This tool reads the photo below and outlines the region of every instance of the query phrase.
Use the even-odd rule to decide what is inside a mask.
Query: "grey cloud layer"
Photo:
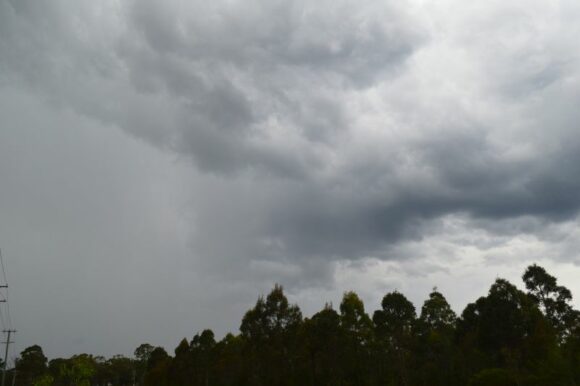
[[[580,32],[576,22],[580,5],[566,1],[526,6],[517,2],[481,7],[450,1],[434,4],[415,2],[336,1],[328,2],[278,1],[227,2],[151,1],[82,3],[63,0],[49,3],[0,1],[0,69],[3,83],[22,84],[43,94],[47,101],[119,128],[158,147],[185,157],[210,176],[194,203],[196,230],[192,243],[195,252],[223,270],[223,261],[276,260],[297,264],[318,275],[317,261],[366,257],[397,258],[390,250],[401,240],[417,239],[441,217],[462,212],[476,219],[508,219],[530,216],[549,221],[574,219],[580,204],[580,135],[577,130],[579,96],[580,62],[572,37]]]

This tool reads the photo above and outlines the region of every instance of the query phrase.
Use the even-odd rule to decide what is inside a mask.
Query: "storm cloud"
[[[160,284],[173,296],[186,302],[180,291],[201,291],[217,281],[230,283],[210,296],[196,295],[191,302],[198,310],[211,301],[232,311],[209,311],[207,318],[192,317],[196,326],[242,311],[249,298],[280,280],[298,300],[323,304],[322,296],[335,296],[345,283],[364,292],[365,299],[377,299],[385,288],[408,287],[404,279],[432,281],[461,275],[446,268],[451,264],[468,271],[489,270],[489,274],[469,279],[480,284],[502,267],[514,272],[524,264],[545,259],[555,265],[577,265],[580,195],[580,59],[574,38],[580,34],[580,5],[571,1],[537,2],[517,1],[468,4],[458,1],[250,1],[104,1],[100,2],[0,0],[0,89],[6,118],[0,128],[4,145],[2,180],[17,185],[7,198],[18,201],[18,210],[7,209],[3,230],[23,213],[29,219],[65,217],[54,224],[23,224],[8,233],[24,240],[37,234],[39,242],[28,252],[39,255],[46,230],[75,238],[75,242],[51,239],[51,261],[116,273],[118,290],[135,265],[139,276],[153,278],[157,269],[168,272]],[[28,171],[30,179],[19,180],[17,170],[41,163],[49,148],[48,167]],[[42,207],[34,215],[27,202],[52,201],[54,212]],[[463,292],[468,283],[459,279],[451,291]],[[145,280],[129,279],[129,284],[141,289]],[[222,330],[236,326],[231,322],[216,322]],[[109,257],[101,268],[104,243]],[[67,162],[58,157],[65,150],[70,153]],[[455,305],[468,300],[458,295]],[[3,241],[18,250],[19,243]]]

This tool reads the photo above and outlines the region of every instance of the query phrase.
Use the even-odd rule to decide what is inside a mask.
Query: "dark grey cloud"
[[[4,3],[7,25],[14,25],[4,42],[12,51],[6,64],[34,87],[42,87],[53,98],[97,119],[115,124],[158,145],[192,155],[200,167],[209,171],[228,172],[254,167],[275,174],[301,175],[315,162],[322,163],[316,149],[296,143],[296,148],[283,154],[285,146],[276,142],[287,138],[271,138],[275,125],[306,145],[331,141],[334,132],[348,129],[341,100],[334,92],[335,88],[348,90],[371,84],[374,79],[396,70],[421,42],[421,30],[415,25],[406,25],[407,16],[400,10],[388,5],[371,4],[359,6],[348,2],[327,8],[300,2],[255,2],[247,4],[221,3],[210,7],[182,2],[159,3],[146,1],[133,3],[121,9],[108,3],[100,6],[76,6],[71,12],[66,2],[60,2],[44,15],[49,25],[45,37],[37,38],[38,30],[32,29],[42,12],[32,6]],[[97,31],[82,29],[97,26],[103,29],[120,18],[123,24],[115,26],[104,35]],[[32,63],[33,68],[21,70],[20,62]],[[113,16],[106,20],[99,13],[111,12]],[[19,47],[19,41],[23,41],[30,47]],[[76,16],[79,25],[71,25]]]

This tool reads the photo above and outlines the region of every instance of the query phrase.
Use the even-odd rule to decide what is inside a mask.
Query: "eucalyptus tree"
[[[38,345],[34,345],[29,347],[28,347],[21,352],[20,357],[16,364],[16,371],[18,375],[18,381],[20,385],[25,386],[32,385],[36,379],[40,378],[48,372],[47,362],[47,358],[44,354],[42,348]]]
[[[256,305],[244,315],[240,329],[242,336],[246,341],[248,353],[247,359],[251,368],[251,384],[267,386],[290,385],[296,384],[298,351],[297,342],[298,332],[302,322],[302,314],[297,305],[291,305],[285,295],[282,286],[276,285],[264,300],[263,296],[257,300]]]
[[[329,385],[339,383],[342,376],[340,358],[343,347],[340,346],[343,344],[344,333],[341,327],[339,314],[334,310],[330,304],[326,304],[324,309],[318,312],[308,319],[305,319],[302,331],[302,341],[304,345],[304,360],[307,364],[305,373],[309,379],[309,384],[314,385]]]
[[[381,371],[381,377],[386,379],[386,381],[403,386],[410,385],[410,367],[413,344],[413,330],[416,320],[416,311],[414,305],[401,293],[395,291],[385,295],[382,300],[381,305],[381,309],[374,312],[373,316],[376,338],[385,360],[382,363],[382,369],[387,371]]]
[[[457,316],[443,295],[435,287],[421,308],[421,313],[415,327],[416,343],[414,350],[414,362],[416,370],[414,373],[417,384],[434,386],[443,385],[447,386],[452,385],[456,382],[455,365],[455,346],[454,338]]]
[[[344,293],[340,306],[340,325],[344,334],[341,354],[341,360],[344,376],[350,384],[357,385],[369,384],[372,371],[371,364],[371,360],[374,348],[373,345],[373,324],[368,314],[366,313],[364,304],[362,300],[354,291]]]
[[[548,274],[544,268],[535,264],[528,267],[524,273],[522,278],[528,291],[529,296],[536,302],[556,331],[561,342],[565,341],[569,337],[579,328],[580,322],[580,313],[572,307],[571,303],[572,299],[572,293],[568,288],[558,285],[557,280],[554,276]]]

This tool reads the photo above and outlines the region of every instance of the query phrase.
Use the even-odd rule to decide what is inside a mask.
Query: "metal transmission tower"
[[[0,307],[0,321],[3,327],[3,333],[7,334],[7,338],[5,342],[1,342],[6,345],[5,349],[5,353],[3,366],[2,381],[1,386],[5,386],[7,366],[9,347],[11,343],[15,343],[11,339],[12,334],[17,332],[12,327],[12,323],[10,315],[8,299],[8,286],[2,253],[0,248],[0,266],[2,275],[3,283],[0,287],[0,289],[4,289],[7,291],[1,294],[0,303],[5,303],[6,309],[6,313],[7,321],[4,320],[3,314]]]
[[[7,330],[3,330],[3,333],[7,333],[7,340],[2,343],[6,344],[5,350],[5,354],[3,367],[2,382],[2,386],[5,386],[5,382],[7,369],[7,363],[8,357],[9,345],[14,342],[10,341],[11,335],[12,333],[16,333],[16,330],[9,329]]]

